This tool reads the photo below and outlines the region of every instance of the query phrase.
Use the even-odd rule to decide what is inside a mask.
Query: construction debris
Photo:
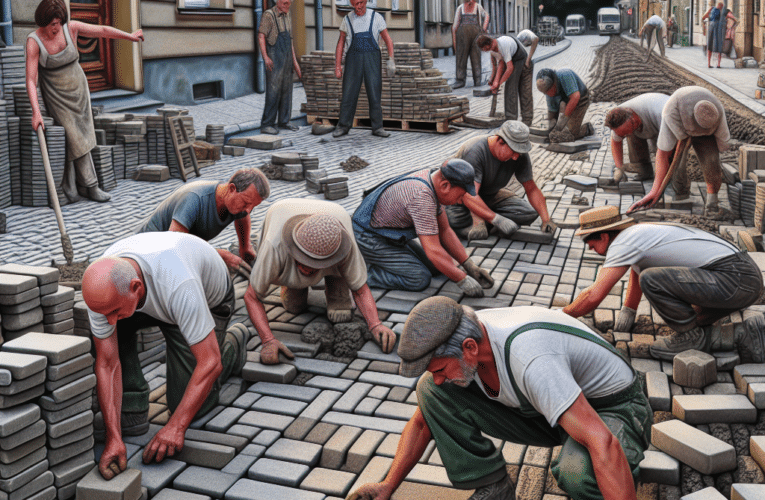
[[[345,172],[352,172],[357,171],[369,166],[369,163],[355,155],[349,157],[345,162],[341,162],[340,165]]]

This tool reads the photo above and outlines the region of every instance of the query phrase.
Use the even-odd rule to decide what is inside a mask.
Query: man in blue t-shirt
[[[174,192],[160,204],[143,224],[137,233],[156,231],[173,231],[189,233],[208,241],[214,238],[234,221],[239,241],[239,258],[227,250],[217,249],[229,269],[233,270],[242,269],[249,271],[249,264],[255,261],[255,250],[250,239],[251,222],[249,217],[251,210],[270,195],[270,187],[267,177],[258,169],[243,169],[236,172],[226,184],[215,181],[198,181],[186,184]]]
[[[579,139],[594,132],[589,123],[584,125],[582,123],[590,102],[587,88],[579,76],[570,69],[555,70],[546,68],[539,71],[537,75],[536,85],[539,91],[546,95],[548,110],[548,125],[550,131],[561,132],[567,127],[575,139]],[[555,143],[553,136],[550,141]]]

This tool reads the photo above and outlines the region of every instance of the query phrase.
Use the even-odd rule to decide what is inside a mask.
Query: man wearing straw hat
[[[631,206],[627,213],[643,208],[650,208],[660,199],[675,170],[685,168],[684,158],[691,144],[697,156],[704,175],[707,191],[705,212],[718,212],[718,194],[722,181],[722,170],[719,153],[727,149],[730,135],[724,109],[719,99],[707,89],[695,86],[682,87],[674,92],[663,108],[661,125],[657,141],[656,166],[654,183],[649,193],[643,198]],[[670,159],[674,150],[674,156],[670,167]]]
[[[754,303],[762,292],[763,282],[760,270],[748,254],[740,252],[734,245],[712,234],[692,226],[670,223],[637,223],[631,218],[622,218],[616,206],[604,206],[591,209],[580,214],[580,227],[574,234],[583,238],[590,249],[607,257],[593,284],[582,292],[564,311],[574,317],[580,317],[593,311],[628,270],[630,274],[624,305],[619,313],[614,327],[615,331],[631,331],[642,293],[653,308],[675,332],[671,336],[659,338],[650,348],[651,356],[669,361],[678,353],[691,349],[705,351],[733,349],[720,335],[720,327],[711,327],[718,319]],[[740,351],[746,339],[736,339]]]
[[[397,337],[379,318],[374,299],[367,283],[367,274],[365,262],[353,236],[353,230],[349,214],[338,204],[325,201],[293,198],[281,200],[270,207],[263,222],[258,247],[258,256],[250,276],[250,282],[244,298],[248,313],[263,343],[260,359],[263,364],[277,364],[279,351],[290,358],[294,357],[289,349],[273,336],[262,302],[273,284],[281,286],[281,298],[284,308],[290,313],[299,314],[308,307],[308,287],[317,285],[324,277],[328,318],[332,323],[349,322],[352,317],[351,293],[375,340],[385,353],[390,353]]]
[[[405,324],[397,352],[401,358],[400,375],[420,378],[417,387],[418,408],[402,433],[389,473],[381,483],[364,485],[349,496],[349,500],[387,500],[421,458],[432,436],[451,483],[458,489],[476,489],[470,500],[514,500],[515,488],[506,471],[505,458],[488,437],[519,444],[548,447],[563,445],[550,467],[559,487],[575,500],[614,498],[636,498],[635,483],[644,451],[648,446],[653,415],[638,377],[628,362],[608,343],[582,323],[557,310],[528,306],[475,310],[440,295],[421,301],[411,312]]]
[[[496,134],[479,136],[471,139],[462,145],[454,157],[462,159],[471,164],[475,171],[474,183],[477,195],[471,199],[492,215],[488,220],[497,227],[503,236],[510,237],[522,225],[529,225],[541,216],[543,232],[554,232],[556,228],[548,213],[545,197],[534,181],[531,160],[528,153],[531,149],[528,126],[518,121],[509,120],[504,122]],[[487,222],[460,203],[446,207],[450,226],[456,231],[462,230],[467,233],[467,239],[484,239],[488,237]],[[517,196],[514,191],[506,187],[514,177],[522,185],[526,193],[528,201]],[[495,218],[501,224],[494,224]]]

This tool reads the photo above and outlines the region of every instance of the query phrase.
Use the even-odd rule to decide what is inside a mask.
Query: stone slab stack
[[[40,290],[37,279],[33,277],[14,274],[0,273],[0,314],[2,318],[2,333],[4,339],[12,339],[24,334],[31,329],[42,330],[43,312],[40,306]]]
[[[21,205],[21,171],[20,167],[21,163],[20,155],[18,154],[20,146],[20,117],[15,116],[8,116],[8,133],[9,141],[10,161],[9,167],[10,171],[12,193],[11,193],[13,205]],[[10,101],[6,101],[6,113],[11,113],[13,106]]]
[[[0,67],[2,70],[2,89],[4,98],[9,99],[13,92],[13,87],[19,85],[24,86],[26,78],[25,71],[26,66],[24,45],[13,45],[0,48]]]
[[[77,482],[94,466],[94,451],[92,399],[92,390],[97,382],[93,370],[93,359],[90,353],[91,340],[69,335],[53,335],[33,332],[5,344],[3,350],[18,354],[42,356],[47,360],[44,381],[44,393],[39,399],[42,417],[47,426],[47,456],[59,499],[71,498],[75,491]]]
[[[10,154],[10,145],[8,125],[8,117],[6,101],[0,100],[0,208],[6,208],[12,204],[11,183]]]
[[[96,174],[98,179],[98,183],[100,188],[105,191],[110,191],[116,187],[116,178],[113,160],[113,146],[104,145],[102,146],[96,146],[91,152]]]
[[[3,375],[0,387],[0,489],[2,498],[16,498],[21,499],[32,498],[51,500],[56,496],[53,474],[49,470],[46,445],[46,422],[42,420],[40,407],[33,402],[43,393],[47,360],[44,356],[9,352],[2,350],[0,354],[0,371]]]
[[[206,127],[205,141],[216,146],[223,147],[225,140],[225,134],[224,130],[225,126],[222,124],[208,124]]]
[[[165,123],[162,115],[150,115],[146,117],[148,153],[149,157],[148,163],[168,165],[166,146]]]
[[[163,335],[158,327],[151,327],[142,329],[137,332],[137,350],[139,354],[140,365],[143,368],[155,362],[164,362],[166,355],[166,346]]]

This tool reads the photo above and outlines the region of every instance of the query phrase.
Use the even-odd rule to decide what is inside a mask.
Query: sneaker
[[[386,138],[390,136],[390,132],[389,132],[382,128],[380,128],[373,131],[372,134],[379,137]]]
[[[504,478],[492,484],[478,488],[468,500],[515,500],[515,487],[509,475],[505,475]]]
[[[676,332],[669,336],[657,339],[650,347],[650,353],[655,358],[668,361],[672,361],[675,355],[681,352],[693,349],[705,352],[708,352],[709,337],[703,327],[696,327],[686,332],[680,333]]]
[[[335,138],[343,136],[347,134],[348,134],[349,131],[350,130],[344,127],[337,126],[332,134]]]
[[[291,131],[297,131],[299,130],[299,126],[294,125],[290,123],[288,123],[284,125],[280,125],[280,128]]]
[[[278,135],[278,131],[275,127],[271,126],[266,126],[261,129],[261,133],[263,134],[274,135]]]

